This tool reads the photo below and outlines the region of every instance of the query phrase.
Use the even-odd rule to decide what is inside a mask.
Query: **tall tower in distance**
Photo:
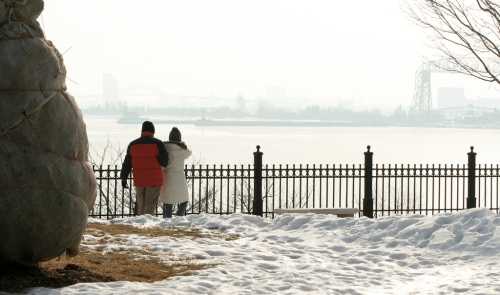
[[[112,74],[108,73],[104,73],[102,77],[102,97],[106,109],[114,109],[118,107],[119,106],[118,83],[117,81]]]
[[[432,111],[432,90],[431,79],[432,71],[430,63],[426,62],[421,65],[416,74],[415,79],[415,89],[413,101],[413,110],[422,113],[426,113]]]

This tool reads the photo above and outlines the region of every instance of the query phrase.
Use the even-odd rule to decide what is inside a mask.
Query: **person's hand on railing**
[[[122,182],[122,187],[125,188],[129,188],[128,185],[128,184],[127,180],[123,179]]]

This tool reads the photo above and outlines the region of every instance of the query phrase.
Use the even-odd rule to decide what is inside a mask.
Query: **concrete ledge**
[[[286,213],[293,214],[307,213],[322,214],[331,214],[336,215],[339,217],[354,217],[354,215],[360,211],[356,208],[343,208],[339,209],[325,208],[292,208],[288,209],[282,208],[278,208],[280,209],[274,209],[274,213],[277,214],[288,214]]]

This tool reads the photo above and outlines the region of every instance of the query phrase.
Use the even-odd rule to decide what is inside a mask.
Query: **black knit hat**
[[[180,142],[182,141],[181,134],[180,130],[176,127],[173,127],[169,135],[169,141],[174,142]]]
[[[148,132],[155,133],[155,128],[152,122],[148,121],[144,121],[142,125],[142,132]]]

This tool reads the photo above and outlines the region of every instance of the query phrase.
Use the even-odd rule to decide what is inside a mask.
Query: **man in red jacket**
[[[127,179],[132,169],[133,171],[133,177],[136,194],[136,214],[140,215],[147,214],[154,215],[158,204],[158,199],[160,192],[160,188],[163,183],[163,178],[162,167],[166,167],[168,162],[168,155],[164,145],[160,140],[154,137],[155,129],[152,122],[146,121],[142,123],[142,130],[141,137],[131,142],[128,147],[124,162],[122,163],[121,176],[122,186],[127,188]]]

